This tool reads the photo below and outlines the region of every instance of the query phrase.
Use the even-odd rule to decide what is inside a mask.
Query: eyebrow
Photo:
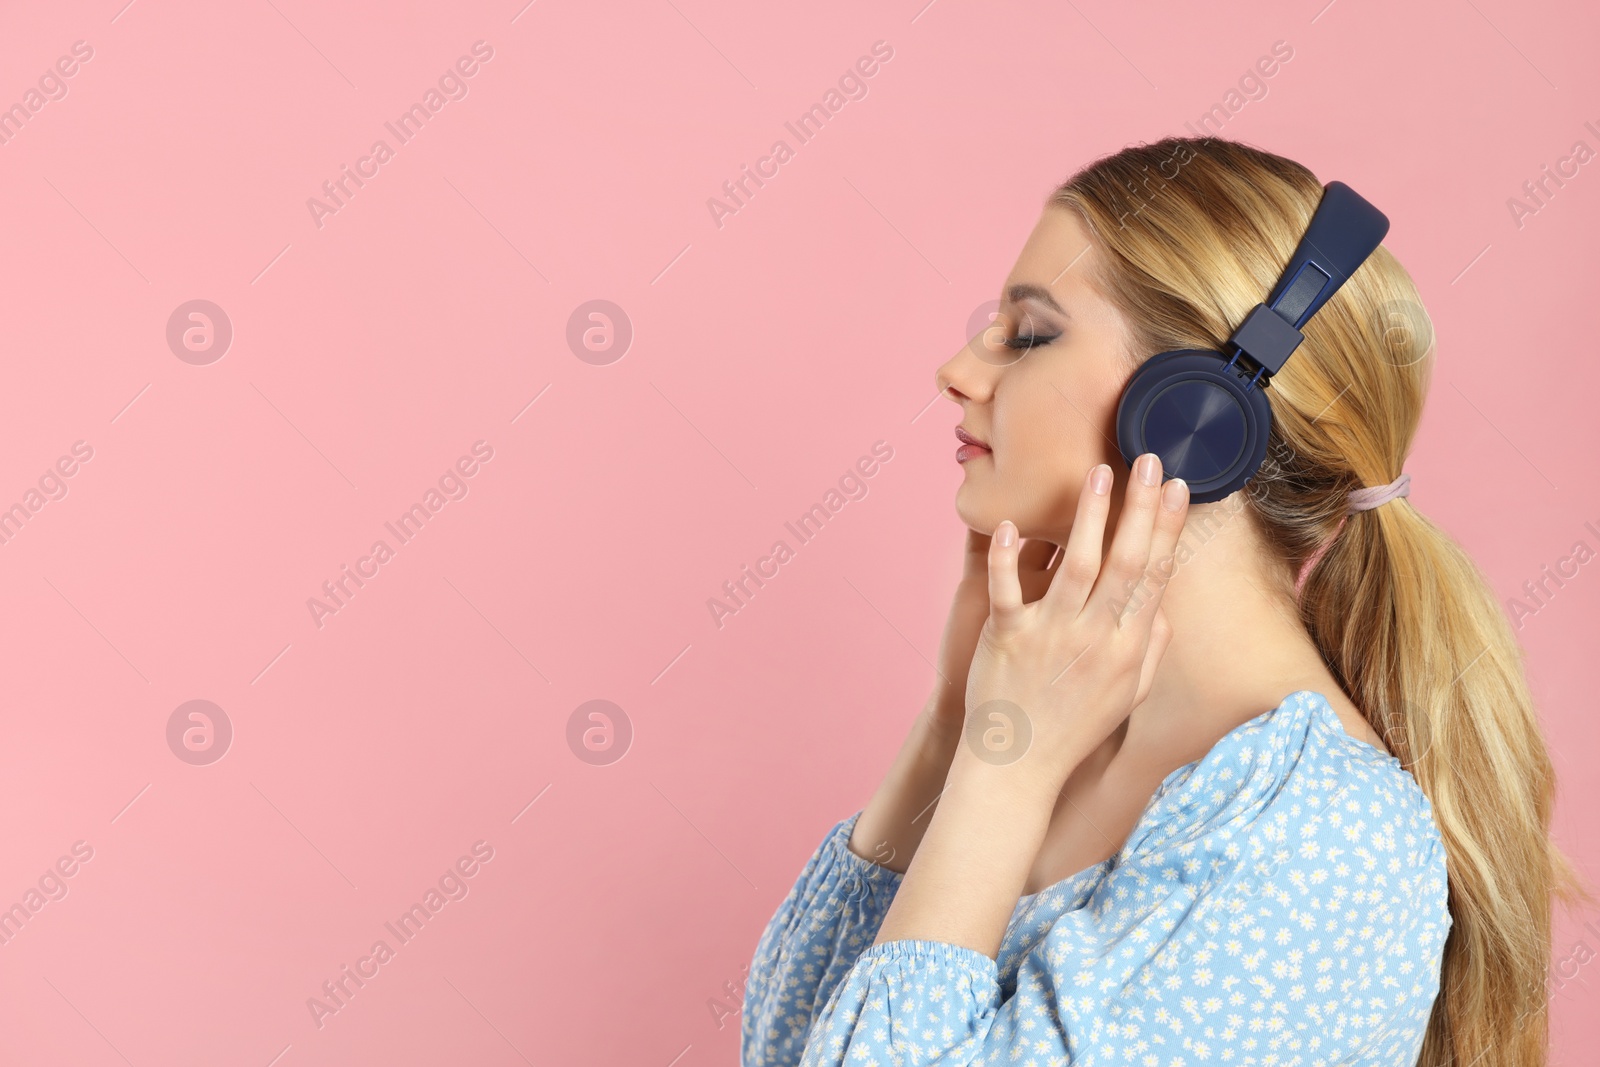
[[[1038,285],[1029,283],[1018,283],[1010,286],[1007,291],[1008,300],[1015,304],[1029,298],[1037,300],[1064,317],[1070,319],[1071,315],[1064,307],[1060,305],[1048,289]]]

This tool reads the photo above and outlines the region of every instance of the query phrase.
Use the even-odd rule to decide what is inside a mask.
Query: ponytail
[[[1463,550],[1403,497],[1371,510],[1353,513],[1308,575],[1300,600],[1302,620],[1338,680],[1431,802],[1446,850],[1452,927],[1444,948],[1443,978],[1419,1061],[1422,1065],[1544,1064],[1548,1042],[1546,976],[1550,961],[1552,892],[1572,895],[1575,881],[1565,860],[1547,839],[1555,784],[1511,627],[1487,582]]]

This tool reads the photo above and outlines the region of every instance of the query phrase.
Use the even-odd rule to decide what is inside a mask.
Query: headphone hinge
[[[1264,377],[1268,379],[1279,370],[1303,340],[1303,333],[1290,324],[1268,305],[1263,303],[1257,305],[1233,332],[1227,343],[1235,349],[1234,360],[1241,352],[1259,369],[1251,384]]]

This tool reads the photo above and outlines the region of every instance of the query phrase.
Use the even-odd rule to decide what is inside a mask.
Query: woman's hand
[[[987,553],[989,617],[982,629],[968,676],[966,738],[953,763],[953,770],[964,762],[1014,767],[1042,789],[1058,789],[1077,764],[1115,729],[1148,694],[1155,668],[1171,636],[1160,607],[1162,593],[1175,568],[1174,552],[1187,514],[1188,487],[1178,478],[1161,485],[1159,458],[1147,452],[1134,466],[1109,554],[1102,566],[1102,546],[1110,502],[1111,469],[1102,463],[1088,473],[1066,548],[1045,596],[1027,604],[1018,569],[1017,529],[1009,520],[1000,525]]]
[[[904,873],[919,847],[944,787],[962,735],[969,670],[976,645],[989,613],[989,573],[990,535],[967,530],[963,573],[958,583],[942,639],[937,665],[940,677],[876,792],[859,817],[848,846],[856,855],[890,869]],[[1025,601],[1043,596],[1055,571],[1049,566],[1058,549],[1054,543],[1033,538],[1017,554],[1017,579]]]
[[[936,700],[930,703],[931,724],[939,736],[955,739],[964,727],[969,671],[979,637],[991,611],[989,597],[991,536],[968,528],[966,532],[963,567],[943,633],[937,661]],[[1036,538],[1026,541],[1017,555],[1017,578],[1024,602],[1034,601],[1045,595],[1055,571],[1052,562],[1060,557],[1057,544]]]
[[[931,940],[966,946],[995,959],[1017,900],[1045,836],[1062,782],[1148,692],[1155,666],[1171,635],[1158,608],[1187,510],[1188,488],[1176,478],[1161,488],[1159,459],[1142,456],[1129,483],[1109,559],[1102,569],[1101,556],[1112,478],[1109,466],[1099,465],[1087,475],[1067,545],[1044,596],[1032,604],[1024,600],[1015,524],[1003,521],[987,552],[989,616],[982,628],[968,675],[966,741],[957,745],[939,801],[874,941]],[[1160,507],[1166,493],[1173,507]]]

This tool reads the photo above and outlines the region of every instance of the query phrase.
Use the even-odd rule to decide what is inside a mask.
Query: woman
[[[966,562],[943,637],[935,689],[871,802],[829,832],[763,934],[749,973],[742,1021],[745,1064],[1423,1064],[1429,1067],[1544,1064],[1551,899],[1572,877],[1547,836],[1554,780],[1510,628],[1472,561],[1408,501],[1403,471],[1429,381],[1431,340],[1412,279],[1380,245],[1304,327],[1304,341],[1265,390],[1273,413],[1268,458],[1251,482],[1220,501],[1189,504],[1187,487],[1146,453],[1127,470],[1112,435],[1123,385],[1153,352],[1219,348],[1283,271],[1324,191],[1303,165],[1223,139],[1169,139],[1124,150],[1085,168],[1052,195],[1007,280],[997,325],[938,368],[938,388],[962,408],[958,515],[968,527]]]

